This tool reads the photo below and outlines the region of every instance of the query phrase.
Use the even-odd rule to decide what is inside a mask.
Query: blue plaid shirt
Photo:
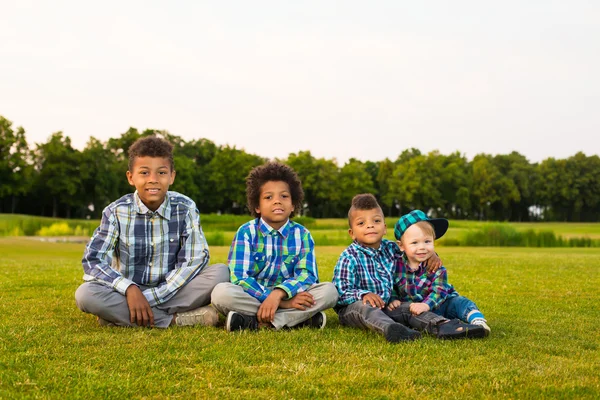
[[[290,220],[278,230],[273,229],[261,219],[255,219],[243,225],[239,228],[233,240],[228,257],[231,279],[231,283],[239,285],[251,296],[262,302],[266,299],[273,289],[280,288],[288,294],[288,300],[300,292],[308,290],[313,284],[318,283],[318,274],[314,250],[314,241],[309,231],[301,225]]]
[[[394,271],[398,262],[401,258],[400,250],[395,242],[383,239],[379,249],[375,249],[364,246],[355,241],[346,249],[342,252],[334,269],[333,282],[339,292],[338,306],[344,306],[362,300],[362,296],[370,292],[379,295],[386,304],[398,298],[394,290],[395,285],[398,281],[398,274]]]
[[[176,292],[191,280],[209,263],[209,250],[200,223],[199,213],[194,202],[189,198],[176,192],[169,191],[165,200],[154,213],[141,202],[137,192],[126,195],[106,207],[103,211],[101,222],[86,247],[82,261],[84,272],[84,280],[101,282],[124,295],[128,287],[133,284],[147,286],[143,293],[151,306],[162,304],[174,296]]]

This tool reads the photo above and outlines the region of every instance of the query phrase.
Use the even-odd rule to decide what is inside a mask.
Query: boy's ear
[[[348,232],[349,234],[354,241],[355,239],[355,235],[354,237],[353,231],[350,227],[348,230]]]
[[[404,250],[401,240],[396,240],[396,242],[398,245],[401,251],[405,251]]]
[[[176,171],[174,170],[172,170],[171,177],[169,185],[172,185],[174,182],[176,174]]]
[[[132,178],[132,173],[128,170],[127,172],[126,170],[126,174],[128,181],[128,182],[131,186],[135,186],[133,181]]]

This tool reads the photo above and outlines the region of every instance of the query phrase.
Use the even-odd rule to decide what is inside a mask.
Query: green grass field
[[[372,333],[341,327],[333,310],[327,311],[328,323],[323,331],[304,329],[278,332],[268,331],[229,334],[222,328],[123,329],[98,326],[93,316],[81,313],[74,304],[74,292],[82,280],[81,257],[84,244],[41,242],[33,238],[0,238],[0,398],[245,398],[366,398],[586,398],[600,398],[600,329],[600,249],[465,248],[445,247],[438,250],[449,271],[449,277],[460,293],[473,299],[485,313],[492,328],[492,335],[485,340],[441,341],[427,337],[415,342],[389,345],[382,337]],[[342,248],[320,246],[316,250],[322,280],[329,280],[336,260]],[[211,247],[212,262],[225,262],[227,247]]]

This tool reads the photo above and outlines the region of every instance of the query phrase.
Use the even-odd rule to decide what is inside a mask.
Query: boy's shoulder
[[[185,195],[178,192],[173,191],[169,191],[168,190],[167,195],[169,198],[171,206],[182,206],[188,208],[197,208],[195,203],[192,199]]]
[[[173,191],[168,191],[166,197],[168,197],[170,202],[170,207],[175,207],[183,209],[197,209],[195,202],[190,198],[180,193]],[[118,209],[129,208],[135,209],[138,207],[136,203],[135,197],[135,193],[130,193],[123,196],[109,204],[105,209],[114,212]]]

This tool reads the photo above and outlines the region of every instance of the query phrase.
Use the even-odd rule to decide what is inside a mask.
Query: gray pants
[[[169,300],[152,308],[156,327],[167,328],[170,324],[174,313],[188,311],[209,304],[213,288],[219,283],[229,281],[229,268],[224,264],[214,264],[204,268],[196,277],[183,287]],[[75,293],[75,297],[78,308],[84,312],[93,314],[118,326],[138,326],[130,321],[130,315],[126,297],[105,284],[93,281],[81,284]],[[146,286],[139,285],[141,291],[146,290]]]
[[[323,282],[311,286],[308,291],[313,296],[316,303],[314,306],[306,310],[290,309],[279,309],[276,311],[273,324],[276,329],[280,329],[285,326],[291,327],[310,318],[318,312],[332,307],[336,304],[338,296],[337,288],[330,282]],[[246,293],[241,286],[236,285],[229,283],[220,283],[214,289],[212,295],[212,304],[221,314],[226,315],[231,311],[235,311],[245,315],[255,315],[262,303],[260,301]]]
[[[403,303],[397,308],[391,311],[384,308],[383,310],[369,305],[364,305],[360,300],[347,306],[336,308],[339,318],[341,324],[366,330],[371,330],[380,334],[384,334],[384,329],[389,325],[395,323],[400,323],[404,325],[417,330],[426,332],[433,335],[437,335],[438,325],[448,319],[431,312],[425,312],[418,315],[411,315],[409,308],[411,303]]]

